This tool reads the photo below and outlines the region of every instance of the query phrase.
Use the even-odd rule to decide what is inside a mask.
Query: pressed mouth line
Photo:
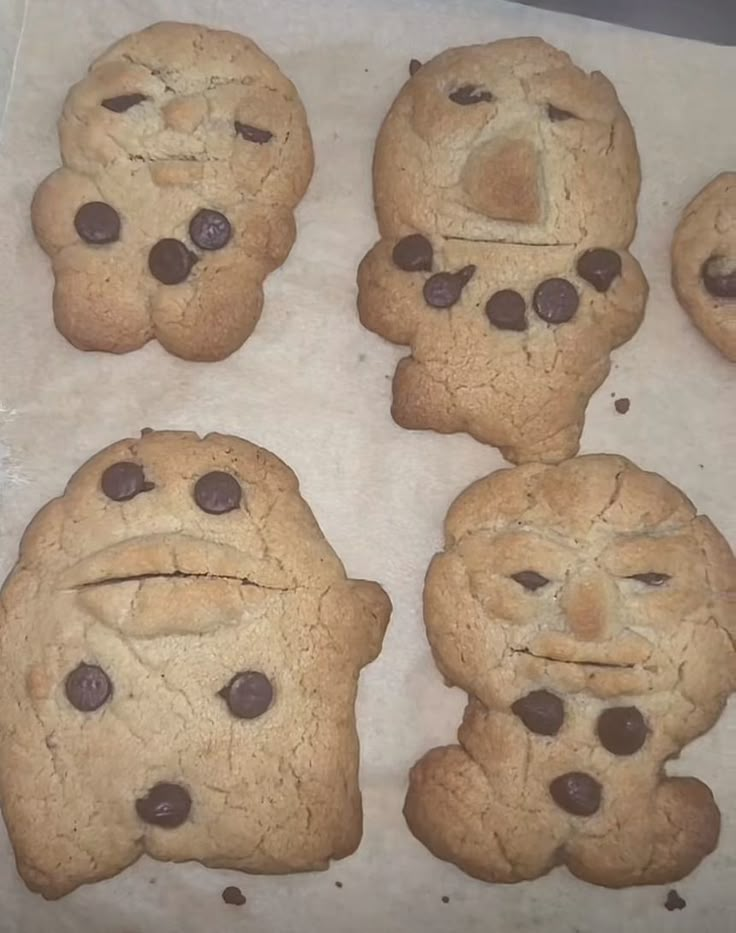
[[[132,582],[138,582],[155,579],[199,579],[226,580],[238,583],[244,586],[262,586],[247,578],[224,574],[217,574],[204,572],[200,573],[194,573],[178,571],[171,572],[155,572],[115,577],[110,577],[78,584],[72,587],[74,591],[88,588],[122,584]],[[272,589],[278,589],[275,587],[266,587]]]
[[[534,242],[505,240],[507,239],[455,236],[443,235],[444,241],[456,241],[474,243],[480,243],[496,245],[506,245],[549,248],[552,247],[573,247],[578,244],[565,242]]]
[[[570,660],[566,660],[536,653],[528,649],[517,649],[513,648],[510,650],[514,653],[525,654],[534,658],[560,664],[567,664],[585,667],[596,667],[612,669],[634,669],[637,665],[630,663],[623,663],[592,661]]]

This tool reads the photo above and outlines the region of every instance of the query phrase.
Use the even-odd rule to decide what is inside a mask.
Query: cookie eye
[[[547,112],[549,119],[553,122],[559,122],[574,119],[579,119],[576,115],[569,111],[557,107],[552,104],[547,104]]]
[[[535,591],[543,587],[550,582],[548,578],[533,570],[526,570],[513,574],[511,578],[525,589],[531,591]]]
[[[483,89],[478,86],[470,84],[461,85],[461,86],[449,93],[449,99],[455,103],[464,106],[476,104],[483,102],[491,102],[494,98],[491,92]]]
[[[101,102],[102,106],[111,111],[117,113],[122,113],[146,100],[146,96],[139,93],[133,93],[106,99]]]
[[[629,575],[628,579],[632,579],[650,586],[657,587],[661,586],[671,579],[670,575],[664,573],[654,572],[644,572],[644,573]]]
[[[64,686],[67,699],[78,710],[82,712],[91,712],[96,710],[106,703],[112,694],[113,688],[109,677],[100,666],[81,663],[67,675]]]
[[[247,719],[254,719],[264,714],[272,704],[274,693],[272,684],[266,675],[258,671],[246,671],[237,673],[218,693],[225,701],[231,714],[236,718]]]
[[[270,141],[273,137],[273,133],[267,130],[239,122],[235,120],[234,125],[236,136],[240,136],[244,140],[258,144],[264,144]]]

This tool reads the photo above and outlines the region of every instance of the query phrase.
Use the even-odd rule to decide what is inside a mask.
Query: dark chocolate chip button
[[[736,297],[736,258],[731,258],[720,256],[711,256],[702,267],[703,283],[710,294],[718,298],[732,299]]]
[[[83,712],[89,712],[99,709],[112,695],[112,683],[103,669],[96,665],[81,663],[69,673],[65,681],[65,692],[68,700],[75,708]]]
[[[198,506],[204,511],[210,514],[222,514],[238,508],[242,497],[242,489],[235,477],[222,471],[212,471],[199,478],[194,486],[194,499]]]
[[[433,249],[429,240],[421,234],[411,234],[400,239],[393,248],[392,258],[395,265],[402,270],[410,272],[419,271],[432,271]]]
[[[145,96],[139,93],[134,93],[130,94],[122,95],[106,99],[102,101],[102,106],[111,111],[118,113],[124,112],[147,99]]]
[[[533,691],[513,703],[511,707],[513,713],[520,718],[523,723],[530,731],[541,735],[552,736],[557,734],[564,720],[564,708],[561,699],[551,692],[542,689]]]
[[[163,782],[157,784],[149,790],[146,796],[136,800],[135,805],[138,816],[147,823],[164,828],[175,828],[181,825],[188,817],[191,807],[191,797],[185,788],[177,784]]]
[[[250,719],[256,718],[265,713],[272,703],[273,695],[273,688],[268,678],[262,673],[255,671],[249,671],[236,674],[227,685],[219,691],[219,695],[225,700],[231,713],[237,718]]]
[[[81,239],[88,243],[95,245],[102,245],[117,241],[120,234],[120,218],[115,209],[105,202],[88,202],[80,207],[74,218],[74,226]]]
[[[613,754],[621,756],[633,754],[639,750],[646,740],[648,730],[645,719],[636,707],[613,707],[602,712],[598,719],[597,726],[597,734],[603,746]]]
[[[171,285],[180,283],[186,279],[197,258],[181,241],[171,238],[163,238],[150,249],[148,262],[150,271],[155,278],[164,284]]]
[[[273,137],[273,133],[267,130],[255,127],[235,120],[234,125],[236,134],[247,141],[259,144],[263,144],[269,142]]]
[[[410,76],[414,76],[418,70],[422,67],[422,62],[412,57],[409,64],[409,70]]]
[[[576,119],[576,115],[566,110],[557,107],[549,103],[547,109],[549,119],[553,122],[558,122],[572,119]]]
[[[664,903],[665,908],[669,911],[680,910],[684,909],[687,905],[687,903],[679,894],[675,889],[669,890]]]
[[[577,271],[580,276],[591,284],[598,292],[605,293],[617,277],[621,275],[622,267],[621,257],[617,252],[604,248],[596,248],[585,251],[579,258],[577,264]]]
[[[481,89],[475,85],[467,84],[469,85],[463,85],[453,91],[448,95],[450,100],[457,104],[465,106],[476,104],[482,102],[490,102],[494,99],[492,93],[486,90]]]
[[[537,572],[531,570],[527,570],[513,574],[512,579],[528,590],[534,591],[546,585],[550,580]]]
[[[442,272],[432,275],[424,284],[423,293],[426,303],[433,307],[442,309],[451,307],[459,300],[463,289],[475,272],[475,265],[469,265],[455,273]]]
[[[631,398],[617,398],[613,405],[613,406],[620,415],[625,415],[627,411],[631,408]]]
[[[589,816],[593,814],[599,809],[601,800],[601,784],[588,774],[580,772],[569,772],[554,779],[549,786],[550,793],[555,802],[564,810],[574,815],[581,816]]]
[[[541,283],[537,288],[533,297],[533,305],[537,315],[549,324],[559,324],[569,321],[574,315],[579,305],[579,297],[573,285],[565,279],[559,278],[551,278]]]
[[[526,306],[523,298],[517,291],[506,289],[497,292],[489,299],[486,305],[486,313],[489,320],[496,328],[503,330],[522,331],[526,329]]]
[[[225,903],[232,906],[243,906],[246,902],[246,898],[238,887],[234,886],[227,886],[222,892],[222,898]]]
[[[230,240],[232,231],[230,223],[225,215],[217,211],[209,209],[202,209],[191,220],[189,230],[192,241],[200,248],[206,250],[217,250],[223,248]]]
[[[115,501],[128,501],[142,492],[148,491],[153,488],[153,484],[145,480],[143,468],[138,464],[131,462],[118,462],[107,468],[103,473],[101,479],[101,487],[104,494],[109,498]]]

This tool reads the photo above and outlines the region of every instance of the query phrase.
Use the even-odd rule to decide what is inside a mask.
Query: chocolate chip
[[[569,772],[554,779],[549,786],[550,793],[555,802],[564,810],[576,816],[589,816],[593,814],[599,809],[601,800],[601,784],[589,775],[581,772]]]
[[[114,501],[128,501],[142,492],[149,491],[154,488],[154,484],[145,480],[143,468],[139,465],[132,462],[124,461],[113,464],[104,471],[101,478],[101,489],[108,498]]]
[[[422,66],[422,62],[412,57],[409,64],[409,74],[413,77],[416,73]]]
[[[701,272],[705,287],[711,295],[718,298],[731,299],[736,298],[736,258],[732,258],[720,256],[712,256],[704,264]]]
[[[549,581],[546,577],[532,570],[527,570],[513,574],[512,579],[528,590],[534,591],[546,585]]]
[[[423,290],[424,299],[429,306],[443,309],[451,307],[460,299],[462,291],[465,286],[472,277],[476,269],[475,265],[469,265],[455,273],[442,272],[432,275],[425,283]]]
[[[181,825],[188,817],[191,807],[191,797],[185,788],[177,784],[163,782],[157,784],[149,790],[145,797],[136,800],[135,807],[139,817],[147,823],[164,828],[175,828]]]
[[[512,712],[519,717],[528,730],[536,734],[550,736],[556,735],[564,722],[564,708],[561,698],[543,688],[531,692],[514,702],[511,707]]]
[[[221,689],[218,693],[226,702],[231,713],[238,718],[249,719],[257,718],[267,711],[273,701],[273,689],[269,680],[263,673],[256,671],[247,671],[236,674],[225,687]]]
[[[237,509],[241,503],[242,491],[240,484],[231,474],[220,471],[212,471],[199,478],[194,486],[194,499],[198,506],[206,513],[219,515]]]
[[[613,250],[602,248],[595,248],[586,251],[579,258],[577,264],[577,271],[581,278],[589,282],[599,293],[605,293],[610,287],[613,281],[621,275],[622,263],[620,255]]]
[[[235,120],[234,125],[236,134],[246,140],[254,143],[261,144],[269,142],[273,137],[273,133],[267,130],[255,127]]]
[[[234,886],[227,886],[222,892],[222,899],[226,904],[236,906],[243,906],[246,902],[246,898],[238,887]]]
[[[106,99],[101,102],[103,107],[116,113],[122,113],[142,102],[148,98],[139,93],[133,93],[131,94],[121,95],[111,98]]]
[[[629,411],[630,405],[630,399],[626,397],[616,399],[614,406],[617,412],[621,414],[625,414]]]
[[[576,115],[566,110],[557,107],[551,104],[548,104],[547,111],[549,119],[553,122],[565,121],[571,119],[577,119]]]
[[[225,215],[217,211],[209,209],[202,209],[192,218],[189,228],[190,237],[197,246],[205,250],[217,250],[223,248],[230,240],[232,231],[230,223]]]
[[[69,673],[65,681],[65,692],[68,700],[75,708],[83,712],[89,712],[97,710],[109,699],[113,691],[112,684],[108,676],[100,666],[81,663]]]
[[[186,248],[184,243],[176,239],[170,238],[165,238],[158,241],[150,250],[148,260],[149,268],[153,276],[162,283],[168,285],[179,284],[187,278],[192,267],[197,260],[197,256]]]
[[[671,578],[668,574],[656,572],[645,572],[638,574],[633,574],[628,577],[629,579],[633,579],[651,586],[660,586],[667,582]]]
[[[450,899],[449,896],[445,895],[441,898],[442,903],[446,904],[449,903]]]
[[[492,93],[486,90],[480,89],[477,85],[467,84],[459,87],[448,95],[450,100],[457,104],[465,106],[476,104],[482,102],[490,102],[494,99]]]
[[[497,292],[489,299],[486,305],[486,314],[492,325],[502,330],[522,331],[526,329],[526,306],[523,298],[517,291],[506,289]]]
[[[640,711],[635,707],[615,707],[604,710],[598,718],[597,727],[597,734],[603,746],[611,753],[620,756],[631,755],[638,751],[646,741],[648,730],[646,722]]]
[[[96,201],[87,203],[81,206],[75,214],[74,225],[79,236],[86,242],[95,245],[101,245],[118,241],[120,233],[120,218],[115,209],[105,202]]]
[[[687,902],[683,899],[675,889],[671,889],[668,893],[664,905],[668,911],[681,910],[687,906]]]
[[[400,239],[396,244],[392,252],[392,258],[395,265],[402,270],[410,272],[419,271],[432,271],[433,249],[429,240],[421,234],[411,234]]]
[[[565,279],[559,278],[551,278],[541,283],[537,288],[533,297],[533,305],[537,315],[549,324],[560,324],[568,321],[574,316],[579,304],[579,297],[573,285]]]

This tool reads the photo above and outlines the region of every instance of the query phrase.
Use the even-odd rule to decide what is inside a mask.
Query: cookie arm
[[[33,230],[37,240],[46,253],[52,257],[65,247],[81,242],[74,226],[74,218],[79,208],[86,203],[100,200],[100,194],[93,182],[68,168],[62,167],[52,173],[39,186],[34,195],[31,208],[31,218]]]
[[[361,322],[367,328],[393,343],[404,345],[410,344],[417,329],[424,306],[422,290],[426,276],[420,272],[407,272],[400,269],[393,263],[391,256],[396,241],[383,239],[376,243],[361,262],[358,272],[358,309]]]
[[[599,313],[602,324],[608,330],[614,349],[631,339],[642,322],[649,291],[649,286],[638,260],[627,251],[619,251],[622,265],[621,274],[614,280],[604,296]]]
[[[392,609],[391,601],[380,585],[371,581],[359,580],[346,580],[330,587],[324,596],[320,608],[320,615],[336,640],[350,645],[351,657],[355,659],[359,668],[373,661],[379,654]]]

